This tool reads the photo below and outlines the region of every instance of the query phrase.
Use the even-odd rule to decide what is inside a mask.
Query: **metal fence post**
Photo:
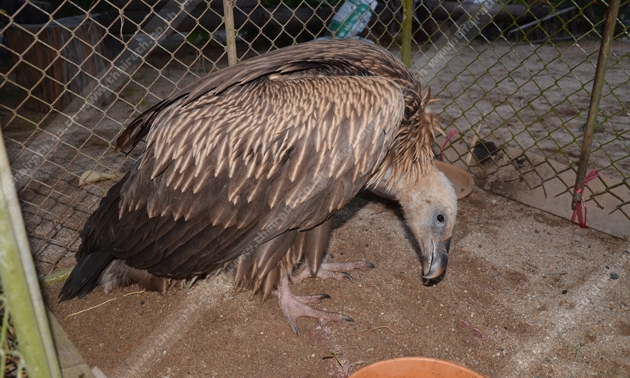
[[[27,368],[28,375],[34,377],[61,377],[59,365],[33,262],[14,185],[8,158],[6,152],[2,134],[0,130],[0,274],[4,291],[14,324],[19,344],[19,348]]]
[[[582,200],[589,160],[591,152],[591,148],[599,110],[599,106],[602,94],[603,82],[604,84],[607,63],[610,52],[610,48],[621,0],[611,0],[606,13],[606,17],[598,59],[591,95],[589,110],[586,123],[583,140],[574,189],[572,205],[572,209],[575,209],[577,204]]]
[[[402,45],[401,49],[402,61],[407,67],[411,67],[411,62],[412,30],[412,23],[414,11],[413,7],[414,1],[412,0],[404,0],[404,15],[402,27]]]
[[[226,35],[226,48],[228,56],[228,63],[230,66],[234,65],[238,63],[236,48],[236,35],[234,19],[233,11],[235,0],[223,0],[224,14],[224,20]]]

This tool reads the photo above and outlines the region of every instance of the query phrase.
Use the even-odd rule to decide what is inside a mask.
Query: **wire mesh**
[[[440,121],[459,132],[445,153],[449,161],[466,166],[476,177],[481,185],[515,197],[520,195],[504,188],[506,183],[517,181],[531,191],[541,187],[547,197],[555,197],[567,192],[573,187],[591,95],[601,37],[603,3],[583,3],[564,1],[554,4],[543,2],[528,6],[499,4],[493,1],[460,5],[431,13],[430,7],[439,5],[424,1],[420,14],[434,14],[433,34],[429,33],[416,51],[414,65],[440,100]],[[630,137],[628,102],[622,99],[630,86],[627,67],[630,62],[626,13],[628,2],[624,2],[617,21],[616,38],[613,43],[604,92],[601,102],[590,166],[601,174],[599,184],[591,187],[590,199],[600,208],[628,220]],[[560,179],[561,185],[548,185]],[[532,21],[531,14],[539,15]],[[499,181],[502,189],[496,188]]]
[[[193,81],[227,65],[223,2],[191,0],[64,0],[38,1],[10,0],[0,16],[0,118],[37,269],[42,274],[72,266],[80,241],[77,234],[108,188],[127,171],[142,150],[141,146],[128,155],[114,153],[114,138],[129,121],[161,99]],[[591,93],[605,2],[572,0],[502,3],[493,0],[462,2],[423,0],[414,2],[412,67],[440,101],[433,106],[444,129],[459,131],[444,148],[444,159],[471,170],[481,187],[500,192],[498,183],[518,182],[533,191],[558,180],[561,185],[545,195],[552,197],[571,190]],[[613,43],[591,164],[608,178],[591,187],[587,198],[627,222],[630,218],[630,165],[628,92],[630,88],[630,46],[627,29],[629,8],[626,0],[619,14],[617,36]],[[331,21],[345,2],[333,0],[235,0],[233,9],[238,58],[242,60],[283,46],[332,36]],[[377,1],[359,37],[369,39],[400,55],[403,6],[400,0]],[[440,136],[436,148],[445,143]]]

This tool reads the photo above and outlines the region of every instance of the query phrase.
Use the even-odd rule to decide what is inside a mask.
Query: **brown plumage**
[[[297,304],[287,286],[296,265],[303,263],[309,276],[341,277],[323,265],[332,215],[366,186],[390,191],[401,201],[410,227],[423,250],[424,278],[431,279],[443,274],[456,211],[455,191],[432,163],[431,145],[435,124],[426,106],[430,100],[429,90],[423,92],[420,83],[402,63],[383,48],[360,41],[335,40],[313,42],[280,49],[211,74],[157,104],[133,121],[117,139],[118,150],[129,150],[147,136],[147,145],[143,155],[121,181],[112,187],[81,233],[83,242],[76,256],[78,263],[61,292],[61,300],[84,296],[100,283],[107,290],[137,282],[154,290],[165,291],[167,279],[185,279],[233,268],[237,285],[251,285],[255,291],[262,290],[265,299],[277,288],[281,306],[291,325],[297,332],[296,316],[342,319],[349,317],[318,312]],[[369,262],[343,268],[366,268]],[[300,304],[316,300],[298,298]]]

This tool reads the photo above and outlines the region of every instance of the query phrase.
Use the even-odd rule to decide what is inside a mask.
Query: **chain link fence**
[[[108,188],[130,168],[142,147],[127,155],[114,153],[114,138],[131,119],[179,88],[228,64],[228,50],[241,60],[284,46],[339,34],[339,29],[329,27],[345,2],[330,0],[237,0],[233,2],[189,0],[5,0],[0,11],[0,122],[21,204],[37,270],[41,275],[73,266],[79,231]],[[567,217],[571,216],[571,200],[601,43],[604,13],[608,7],[603,1],[565,0],[459,2],[427,0],[413,2],[409,45],[402,49],[404,6],[400,0],[381,1],[353,0],[351,10],[363,4],[363,12],[357,16],[367,27],[350,30],[348,36],[366,38],[390,49],[395,54],[411,56],[411,65],[439,101],[433,106],[449,138],[439,136],[435,147],[445,160],[470,170],[479,186]],[[602,223],[620,225],[609,232],[626,238],[630,227],[630,100],[630,55],[628,1],[624,0],[618,13],[595,131],[590,166],[601,175],[588,186],[584,196],[590,213],[602,212]],[[226,24],[233,24],[235,33],[226,33]]]
[[[589,3],[562,1],[552,4],[541,2],[529,5],[505,5],[490,1],[485,12],[478,4],[468,7],[468,14],[461,14],[461,6],[444,6],[436,13],[437,5],[424,1],[422,15],[432,27],[417,29],[428,38],[415,53],[414,67],[421,73],[437,98],[443,125],[457,131],[445,155],[451,162],[463,166],[475,175],[479,186],[566,217],[571,217],[571,192],[576,182],[575,172],[582,157],[581,151],[602,38],[602,32],[607,4],[599,2]],[[587,187],[585,198],[590,204],[589,212],[599,212],[599,217],[588,224],[616,235],[628,238],[630,202],[630,124],[628,94],[630,87],[630,45],[628,41],[628,2],[622,2],[617,18],[599,107],[589,165],[600,176]],[[477,15],[477,23],[468,24]]]

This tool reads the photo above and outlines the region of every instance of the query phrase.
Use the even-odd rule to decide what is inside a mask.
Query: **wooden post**
[[[412,21],[414,12],[413,5],[413,0],[404,0],[403,3],[404,11],[404,15],[402,27],[402,44],[401,48],[402,60],[407,67],[411,67],[411,55],[412,25]]]
[[[37,111],[48,112],[51,106],[60,111],[73,112],[80,108],[84,101],[73,101],[82,93],[89,93],[98,83],[97,78],[104,73],[107,65],[100,43],[104,35],[103,29],[84,16],[79,16],[59,19],[43,24],[27,24],[9,28],[5,31],[9,47],[19,55],[12,54],[14,63],[19,66],[15,71],[17,83],[31,93],[24,107]]]
[[[611,0],[609,7],[606,13],[606,17],[593,84],[591,95],[589,108],[581,152],[577,170],[573,196],[572,207],[575,211],[577,205],[582,201],[589,161],[591,152],[591,148],[599,110],[599,105],[602,94],[608,58],[610,54],[611,45],[620,5],[620,0]]]
[[[235,27],[233,10],[234,4],[234,0],[223,0],[224,10],[224,20],[226,36],[226,45],[229,67],[238,63],[236,48],[236,34]]]

